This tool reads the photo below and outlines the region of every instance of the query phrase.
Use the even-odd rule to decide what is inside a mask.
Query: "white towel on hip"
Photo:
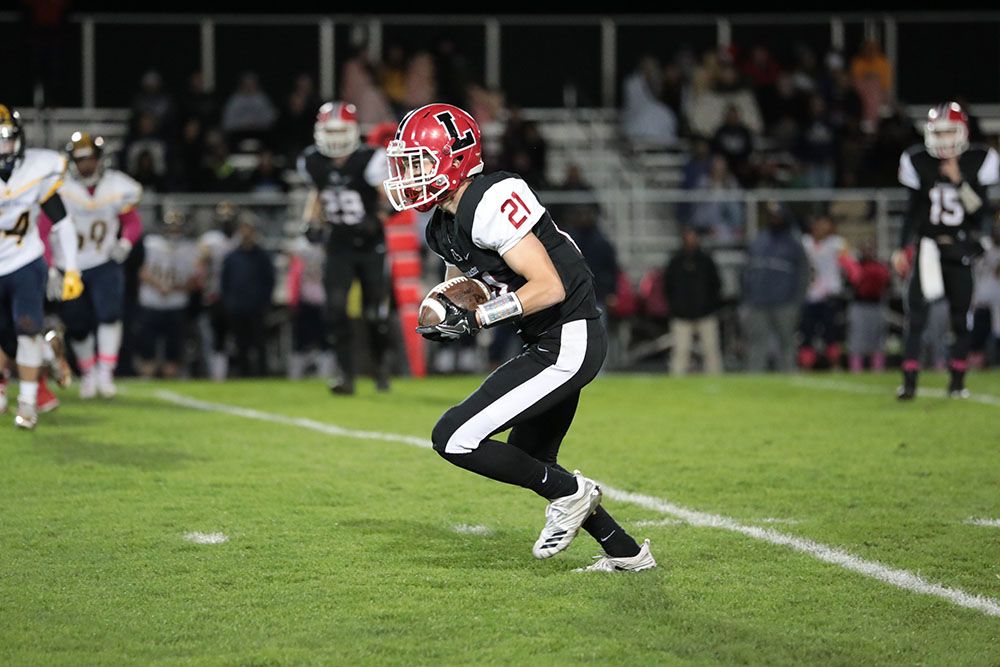
[[[920,280],[921,290],[926,301],[931,302],[944,296],[944,287],[940,256],[940,252],[936,242],[932,238],[923,237],[920,242],[918,271]]]

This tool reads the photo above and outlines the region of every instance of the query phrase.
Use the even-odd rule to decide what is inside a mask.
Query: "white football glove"
[[[63,293],[63,273],[53,266],[48,269],[48,278],[46,288],[46,294],[49,301],[61,301]]]
[[[117,263],[121,264],[127,259],[133,246],[132,242],[125,238],[120,238],[111,249],[109,253],[110,258]]]

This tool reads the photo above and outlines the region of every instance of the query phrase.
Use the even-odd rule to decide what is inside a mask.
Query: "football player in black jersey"
[[[602,494],[597,483],[576,471],[572,474],[557,463],[559,447],[572,422],[582,388],[597,376],[607,352],[607,338],[595,297],[592,275],[576,245],[555,223],[522,177],[508,172],[483,173],[480,128],[467,112],[448,104],[432,104],[410,111],[401,121],[387,151],[390,175],[384,187],[395,210],[435,211],[426,228],[427,246],[446,261],[446,279],[464,275],[481,279],[492,287],[495,297],[474,310],[466,310],[440,295],[447,316],[439,324],[416,329],[428,339],[441,342],[454,341],[502,323],[516,322],[525,345],[520,353],[491,373],[476,391],[441,416],[431,433],[434,450],[451,463],[491,479],[528,488],[549,500],[544,527],[532,550],[535,558],[546,559],[567,548],[582,526],[605,550],[588,569],[638,571],[656,566],[647,539],[641,547],[600,505]],[[506,442],[495,436],[510,429]]]
[[[912,146],[901,155],[898,173],[899,182],[910,190],[909,208],[903,223],[900,244],[891,257],[895,271],[908,278],[905,301],[907,320],[904,346],[903,383],[896,393],[900,400],[913,399],[916,394],[921,338],[927,322],[930,303],[942,297],[948,300],[951,329],[949,397],[968,397],[965,380],[970,335],[967,320],[973,289],[972,263],[990,239],[989,226],[993,223],[986,188],[1000,182],[1000,156],[991,146],[969,144],[968,117],[958,103],[951,102],[929,109],[924,130],[925,144]]]
[[[304,214],[310,226],[310,240],[323,239],[327,249],[324,281],[327,301],[327,320],[341,376],[331,382],[330,389],[335,394],[352,395],[355,391],[355,366],[351,326],[348,313],[348,296],[355,278],[360,282],[363,318],[367,326],[369,347],[372,354],[376,389],[387,392],[390,384],[387,358],[390,342],[389,300],[390,288],[383,221],[391,210],[386,203],[382,185],[387,175],[383,149],[362,144],[360,130],[354,105],[329,101],[320,107],[314,126],[314,143],[298,157],[297,166],[299,173],[311,186]]]

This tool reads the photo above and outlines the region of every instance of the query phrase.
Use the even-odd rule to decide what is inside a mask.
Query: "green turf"
[[[427,438],[438,415],[478,385],[477,377],[397,380],[387,395],[362,382],[357,397],[332,397],[319,382],[129,382],[115,402],[79,402],[71,389],[33,433],[15,432],[8,414],[0,425],[0,665],[569,665],[1000,665],[1000,619],[935,597],[905,590],[792,550],[728,530],[666,521],[670,515],[608,497],[604,505],[638,538],[650,538],[660,568],[639,574],[573,573],[599,551],[585,533],[565,553],[543,562],[531,558],[531,546],[543,522],[544,502],[523,489],[504,486],[450,466],[428,449],[396,442],[333,436],[298,426],[183,408],[156,396],[157,391],[350,428]],[[829,546],[961,591],[1000,600],[1000,528],[969,525],[969,517],[1000,519],[1000,402],[951,401],[927,395],[905,405],[892,398],[896,375],[815,375],[670,379],[661,375],[602,376],[585,391],[560,461],[613,487]],[[1000,373],[972,373],[972,392],[1000,398]],[[191,531],[226,534],[224,544],[193,544],[183,537]],[[921,386],[941,390],[946,378],[928,372]],[[486,534],[456,532],[461,525],[479,527]]]

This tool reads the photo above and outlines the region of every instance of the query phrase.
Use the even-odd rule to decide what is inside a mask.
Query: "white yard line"
[[[694,526],[724,529],[788,548],[911,592],[936,596],[953,604],[978,611],[990,616],[1000,617],[1000,601],[930,582],[911,572],[893,568],[855,556],[845,551],[804,538],[784,534],[769,528],[744,525],[729,517],[692,510],[659,498],[617,489],[601,482],[603,493],[613,500],[630,503],[677,518]],[[202,401],[164,390],[153,392],[157,398],[189,408],[305,428],[331,435],[401,443],[426,448],[431,448],[430,440],[392,433],[353,430],[309,419],[293,417],[223,404]]]
[[[1000,527],[1000,519],[991,519],[983,518],[969,517],[964,523],[971,525],[986,527]]]

